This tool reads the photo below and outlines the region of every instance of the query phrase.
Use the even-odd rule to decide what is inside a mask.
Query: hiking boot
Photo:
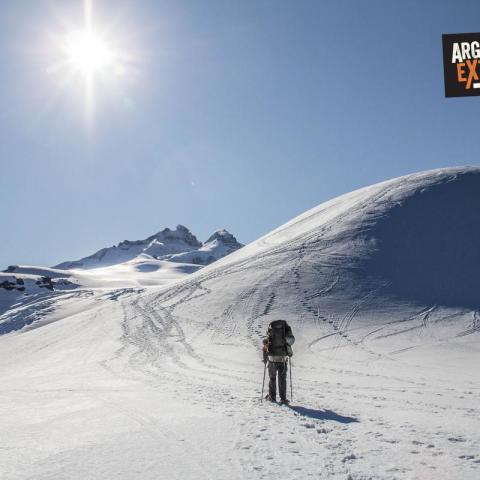
[[[267,394],[265,398],[268,401],[272,402],[276,402],[276,399],[272,397],[268,394]]]
[[[289,405],[289,403],[290,403],[288,399],[284,398],[286,399],[282,399],[281,398],[280,403],[284,405]]]

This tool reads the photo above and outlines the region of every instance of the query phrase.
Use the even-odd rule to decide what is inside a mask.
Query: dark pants
[[[270,378],[269,385],[269,394],[271,399],[276,399],[276,378],[278,372],[278,382],[280,398],[282,400],[286,400],[287,388],[287,362],[269,362],[268,366],[269,378]]]

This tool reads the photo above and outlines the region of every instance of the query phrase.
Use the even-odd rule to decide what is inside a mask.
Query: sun
[[[112,86],[112,82],[121,70],[121,59],[107,38],[97,33],[88,23],[83,30],[72,30],[67,33],[60,44],[63,58],[62,63],[66,70],[67,78],[73,79],[77,77],[83,85],[86,120],[90,129],[92,125],[95,108],[97,91],[100,85],[108,85]]]
[[[69,88],[68,99],[79,104],[83,100],[85,123],[89,132],[93,131],[96,112],[100,107],[113,105],[112,100],[127,104],[128,95],[126,89],[131,83],[134,73],[135,66],[138,62],[130,44],[131,34],[124,30],[119,30],[119,23],[102,22],[102,16],[93,13],[93,0],[83,0],[84,18],[74,20],[58,16],[61,20],[61,30],[50,35],[52,62],[48,68],[49,74],[55,77],[61,95]]]
[[[104,73],[113,68],[115,64],[115,57],[113,49],[104,38],[90,30],[85,30],[81,31],[74,31],[69,33],[66,38],[63,50],[66,57],[67,62],[73,71],[89,78],[95,74]]]

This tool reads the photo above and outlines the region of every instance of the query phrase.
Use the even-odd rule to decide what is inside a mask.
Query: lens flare
[[[125,32],[120,32],[111,24],[102,22],[99,17],[93,18],[93,0],[84,0],[84,16],[83,21],[62,19],[62,32],[50,35],[56,56],[55,62],[47,70],[61,80],[60,84],[63,90],[67,85],[72,88],[71,97],[75,100],[80,97],[73,89],[80,89],[82,93],[86,126],[89,132],[93,131],[95,113],[101,96],[110,97],[117,95],[121,98],[124,94],[123,89],[128,81],[129,67],[132,62],[132,54],[125,49],[125,41],[119,49],[119,39],[125,38]]]
[[[115,57],[112,48],[108,45],[107,41],[93,32],[87,30],[83,31],[72,32],[68,35],[65,43],[64,52],[67,58],[67,61],[74,71],[79,73],[87,77],[99,73],[105,73],[109,68],[113,68],[115,64]]]

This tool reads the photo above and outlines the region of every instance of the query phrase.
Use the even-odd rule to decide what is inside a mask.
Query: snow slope
[[[68,291],[79,288],[102,289],[165,285],[171,282],[181,279],[198,270],[202,265],[158,260],[146,254],[141,254],[129,261],[101,268],[61,270],[53,268],[21,265],[9,267],[9,272],[0,273],[0,315],[8,310],[11,306],[25,301],[30,303],[52,295],[52,291],[57,292]]]
[[[93,269],[71,269],[63,270],[56,268],[20,265],[11,267],[9,273],[0,273],[0,282],[3,277],[8,278],[38,279],[47,277],[52,279],[55,290],[68,289],[72,287],[106,288],[163,285],[197,271],[202,265],[187,263],[175,263],[168,261],[155,259],[145,254],[141,254],[128,261],[106,267],[100,267]],[[62,284],[65,279],[71,283]]]
[[[0,466],[3,479],[110,478],[143,479],[303,478],[346,479],[478,479],[480,470],[480,397],[478,369],[480,320],[474,291],[478,285],[480,229],[477,219],[480,205],[480,168],[463,167],[414,174],[343,195],[296,218],[261,239],[183,279],[161,287],[124,288],[115,290],[81,289],[14,306],[0,318],[0,433]],[[259,350],[260,339],[270,320],[287,318],[296,336],[293,375],[294,396],[291,408],[259,403],[263,370]]]

